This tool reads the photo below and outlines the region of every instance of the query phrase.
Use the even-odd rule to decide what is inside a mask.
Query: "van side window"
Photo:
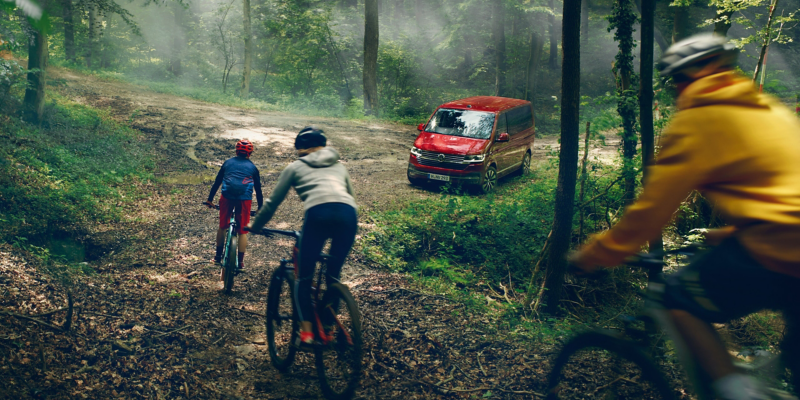
[[[533,125],[533,118],[531,108],[528,104],[527,105],[510,110],[507,114],[508,122],[508,133],[511,135],[521,132],[532,127]]]
[[[496,135],[495,137],[499,136],[499,134],[503,133],[507,133],[508,131],[507,117],[508,113],[503,113],[498,116],[497,120]]]

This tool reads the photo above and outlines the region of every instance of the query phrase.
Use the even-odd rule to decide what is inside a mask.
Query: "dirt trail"
[[[287,257],[291,242],[252,238],[246,261],[248,272],[238,279],[233,296],[219,294],[218,270],[209,263],[217,216],[201,206],[218,167],[227,158],[236,139],[247,136],[257,144],[253,159],[261,171],[266,196],[282,168],[294,159],[291,150],[295,132],[309,123],[323,127],[351,173],[362,210],[390,207],[397,199],[431,194],[409,185],[404,175],[409,150],[417,133],[414,128],[393,124],[350,121],[233,108],[152,92],[130,84],[100,80],[57,68],[49,75],[60,83],[58,90],[77,101],[106,109],[113,115],[143,132],[164,151],[157,171],[168,183],[146,187],[152,195],[130,214],[130,223],[98,229],[93,238],[105,253],[89,263],[99,273],[83,279],[72,290],[81,310],[73,334],[54,333],[37,324],[0,314],[0,352],[6,365],[0,366],[0,376],[9,384],[0,389],[0,398],[104,398],[299,399],[320,397],[312,360],[302,355],[291,372],[283,375],[270,366],[266,350],[263,317],[267,278],[282,257]],[[419,292],[405,277],[370,269],[357,254],[351,254],[342,278],[352,288],[364,317],[366,355],[363,381],[357,399],[419,399],[460,397],[505,398],[529,398],[542,391],[549,350],[529,351],[526,345],[492,335],[489,317],[470,314],[462,305],[432,294]],[[0,247],[0,306],[28,316],[61,307],[59,286],[50,278],[35,273],[13,248]],[[302,203],[290,194],[269,225],[282,229],[301,229]],[[537,154],[545,155],[556,139],[537,139]],[[63,313],[43,319],[63,320]]]

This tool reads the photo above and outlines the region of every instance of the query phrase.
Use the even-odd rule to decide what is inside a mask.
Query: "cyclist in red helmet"
[[[216,265],[220,263],[223,250],[223,243],[225,232],[229,225],[231,212],[235,212],[235,217],[241,228],[238,233],[238,252],[239,268],[244,269],[243,260],[247,245],[247,238],[246,233],[243,229],[249,222],[253,191],[255,191],[258,207],[262,208],[263,200],[259,171],[249,158],[254,149],[253,143],[246,139],[236,142],[236,156],[225,161],[219,171],[205,204],[209,207],[213,207],[213,200],[218,189],[222,186],[220,201],[219,226],[216,237],[216,253],[213,260]]]

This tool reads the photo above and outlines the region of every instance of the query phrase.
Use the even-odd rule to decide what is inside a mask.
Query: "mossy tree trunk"
[[[27,87],[25,93],[23,105],[23,118],[30,123],[40,123],[43,112],[45,97],[45,91],[46,71],[48,56],[48,42],[46,32],[34,29],[33,28],[28,47],[28,62]]]
[[[633,37],[634,25],[638,19],[632,8],[631,0],[616,0],[611,14],[607,18],[609,22],[609,31],[615,30],[614,38],[619,44],[619,51],[616,57],[613,70],[617,83],[618,104],[617,109],[622,119],[623,164],[624,184],[624,201],[627,205],[634,200],[636,185],[636,168],[634,164],[637,143],[636,130],[636,124],[638,103],[636,89],[632,89],[632,84],[635,79],[633,67],[633,50],[636,44]]]

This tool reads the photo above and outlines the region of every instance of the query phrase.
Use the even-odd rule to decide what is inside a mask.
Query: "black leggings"
[[[343,264],[354,242],[357,229],[357,217],[355,208],[347,204],[341,203],[325,203],[313,207],[306,211],[302,234],[299,247],[298,276],[295,286],[295,301],[299,308],[299,316],[301,321],[311,321],[313,316],[311,297],[311,285],[314,275],[318,258],[327,240],[331,238],[330,258],[327,264],[326,283],[330,285],[338,281]]]

